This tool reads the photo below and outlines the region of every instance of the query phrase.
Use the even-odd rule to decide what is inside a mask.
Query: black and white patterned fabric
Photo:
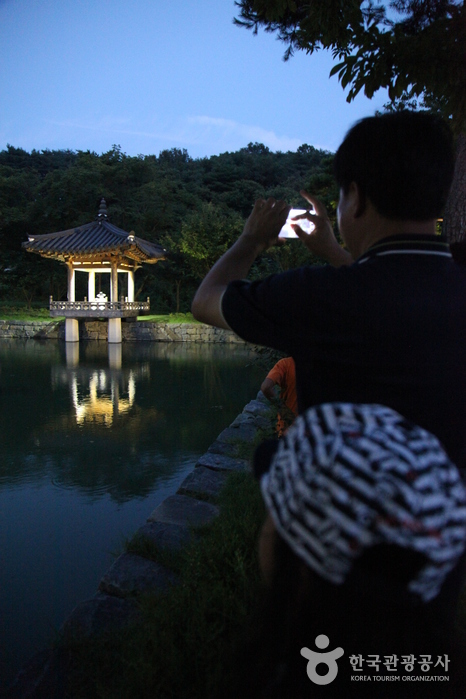
[[[466,493],[457,468],[449,459],[437,438],[425,430],[411,423],[389,408],[380,405],[331,403],[309,409],[297,419],[281,441],[271,463],[270,470],[260,479],[264,499],[278,531],[295,553],[323,578],[335,584],[342,584],[357,558],[368,548],[378,544],[392,544],[424,554],[429,561],[408,584],[408,589],[426,602],[437,596],[446,577],[458,561],[466,546]]]

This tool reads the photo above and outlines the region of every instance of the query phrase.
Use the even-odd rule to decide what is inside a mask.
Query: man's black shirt
[[[403,235],[387,238],[375,245],[352,265],[336,269],[329,266],[300,268],[256,282],[234,281],[228,287],[222,299],[222,311],[229,326],[243,339],[284,351],[294,357],[296,364],[298,401],[300,412],[313,405],[335,401],[385,404],[435,434],[460,468],[466,468],[466,268],[453,261],[447,245],[441,238],[429,235],[410,236]]]

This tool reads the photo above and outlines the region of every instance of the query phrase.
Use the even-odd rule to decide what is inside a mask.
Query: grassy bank
[[[31,305],[29,308],[27,304],[17,301],[0,301],[0,320],[36,321],[45,320],[43,321],[51,320],[48,307],[46,308],[40,305]]]
[[[166,595],[145,595],[139,602],[143,621],[133,628],[120,633],[113,633],[96,640],[75,643],[72,647],[72,679],[68,696],[72,699],[154,699],[203,699],[217,696],[232,670],[231,657],[242,635],[249,614],[257,602],[261,589],[256,550],[258,533],[265,514],[258,486],[250,474],[231,474],[220,497],[221,514],[203,533],[202,537],[179,555],[164,554],[146,542],[131,541],[128,548],[167,565],[178,574],[181,582]]]
[[[191,324],[194,323],[198,323],[198,321],[194,319],[193,315],[190,313],[172,313],[170,314],[154,315],[150,315],[138,316],[138,321],[147,321],[159,323],[187,323]]]
[[[139,602],[142,618],[141,624],[120,633],[113,633],[95,640],[72,645],[72,680],[67,699],[194,699],[219,698],[236,671],[231,661],[243,640],[248,618],[259,602],[263,590],[257,563],[257,537],[265,514],[258,486],[250,474],[232,474],[220,498],[221,514],[213,524],[205,528],[201,539],[180,554],[164,554],[146,541],[134,540],[128,544],[128,550],[151,558],[168,566],[180,576],[181,583],[165,595],[145,595]],[[466,633],[466,588],[461,599],[459,624]]]

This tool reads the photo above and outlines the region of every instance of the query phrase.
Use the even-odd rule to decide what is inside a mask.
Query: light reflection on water
[[[11,681],[22,663],[45,644],[78,602],[94,595],[101,576],[113,561],[112,552],[120,551],[124,537],[130,537],[163,499],[174,492],[200,456],[257,392],[263,372],[251,362],[252,354],[239,346],[174,343],[138,343],[113,346],[106,343],[66,343],[2,340],[0,344],[0,653],[0,688]]]

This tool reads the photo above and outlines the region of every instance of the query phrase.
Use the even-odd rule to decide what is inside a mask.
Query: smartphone
[[[278,237],[287,239],[292,238],[296,239],[298,237],[291,226],[292,223],[297,224],[307,233],[311,232],[316,228],[314,224],[306,219],[304,219],[297,221],[292,221],[293,218],[307,212],[314,213],[312,206],[308,209],[291,209],[289,213],[286,221],[280,232]]]

